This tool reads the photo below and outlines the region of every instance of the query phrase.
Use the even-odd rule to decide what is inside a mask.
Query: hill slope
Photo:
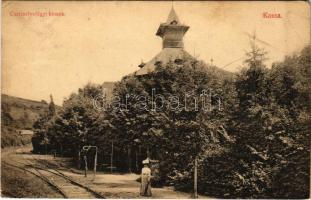
[[[48,109],[48,105],[47,102],[43,101],[40,102],[38,101],[29,100],[2,94],[1,99],[2,99],[1,106],[1,110],[2,116],[1,120],[2,126],[13,127],[11,128],[22,129],[32,129],[32,127],[33,123],[37,120],[40,114],[41,114]]]
[[[22,136],[19,130],[27,129],[31,130],[34,123],[39,117],[43,113],[48,109],[48,103],[44,101],[36,101],[24,99],[3,94],[1,96],[1,145],[2,148],[8,146],[15,146],[22,145],[26,143],[30,142],[31,136],[32,135]]]

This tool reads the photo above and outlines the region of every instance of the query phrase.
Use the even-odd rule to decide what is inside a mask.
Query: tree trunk
[[[140,171],[139,170],[138,161],[138,156],[137,147],[135,150],[135,160],[136,172]]]
[[[81,167],[81,153],[79,148],[78,155],[78,168],[80,171]]]
[[[132,169],[131,171],[131,161],[132,163],[131,156],[131,149],[129,145],[128,147],[128,170],[131,174]]]
[[[113,156],[114,152],[114,148],[113,145],[114,145],[112,140],[111,153],[111,167],[110,165],[111,169],[111,174],[113,171],[113,158],[114,154]]]
[[[147,157],[150,158],[150,156],[149,145],[147,148]]]
[[[62,158],[63,156],[63,145],[61,143],[60,148],[60,152]]]

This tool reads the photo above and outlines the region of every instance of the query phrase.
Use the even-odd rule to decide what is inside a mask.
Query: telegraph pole
[[[195,156],[194,165],[194,198],[198,198],[197,185],[197,171],[198,163],[197,156]]]
[[[194,145],[195,149],[194,164],[193,171],[194,169],[193,176],[193,197],[191,197],[195,199],[198,198],[198,184],[197,186],[198,178],[198,161],[197,146],[196,141]]]
[[[198,165],[197,144],[196,142],[197,138],[197,133],[196,131],[196,135],[194,143],[195,154],[194,159],[194,178],[193,193],[193,197],[194,199],[198,198],[197,183],[197,175],[198,177],[197,172]],[[198,55],[195,54],[195,47],[194,50],[194,55],[195,59],[194,63],[194,67],[196,67],[196,63],[198,62],[197,57],[198,59]]]
[[[84,156],[85,168],[85,177],[87,177],[87,172],[88,168],[87,163],[87,158],[86,151]]]
[[[95,180],[97,166],[97,153],[98,149],[96,145],[95,148],[95,152],[94,165],[94,178]]]
[[[44,142],[45,154],[45,158],[47,158],[47,134],[45,130],[44,135]]]

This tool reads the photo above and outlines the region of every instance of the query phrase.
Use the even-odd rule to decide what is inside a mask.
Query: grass
[[[48,185],[43,181],[31,174],[22,170],[9,166],[2,164],[1,169],[1,188],[2,192],[1,197],[28,198],[61,198],[61,196]]]

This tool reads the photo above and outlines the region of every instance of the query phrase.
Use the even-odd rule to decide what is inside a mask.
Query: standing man
[[[149,165],[150,162],[148,157],[147,159],[142,162],[144,166],[142,169],[141,176],[141,190],[140,192],[141,196],[145,196],[149,197],[152,196],[151,189],[151,170],[148,165]]]

